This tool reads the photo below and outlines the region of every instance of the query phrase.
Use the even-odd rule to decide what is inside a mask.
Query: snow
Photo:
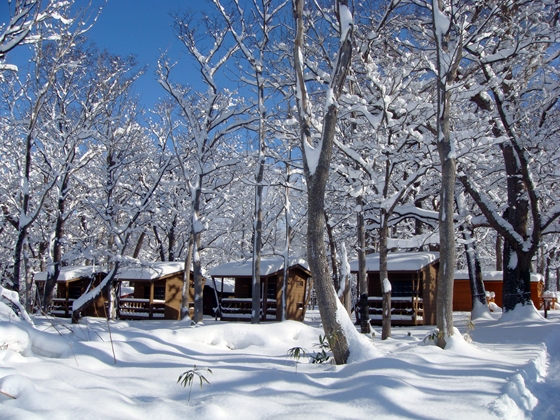
[[[58,281],[65,281],[79,278],[84,277],[90,277],[93,273],[97,273],[104,270],[97,266],[68,266],[66,267],[62,267],[59,274]],[[38,272],[34,274],[34,279],[40,281],[46,281],[47,279],[48,270],[46,271]]]
[[[433,0],[432,3],[434,23],[435,31],[438,36],[441,37],[449,30],[451,22],[443,12],[439,9],[438,0]]]
[[[218,322],[207,316],[202,326],[190,327],[182,321],[116,321],[109,324],[103,319],[87,318],[79,325],[71,325],[65,320],[34,317],[36,328],[16,318],[6,305],[0,305],[0,418],[7,419],[79,418],[84,419],[182,419],[191,417],[199,419],[342,419],[379,417],[385,419],[497,419],[558,419],[560,383],[560,311],[550,311],[547,321],[531,307],[516,308],[501,319],[495,314],[489,319],[477,321],[467,340],[463,338],[468,313],[454,313],[456,334],[448,339],[447,349],[442,350],[427,338],[433,326],[393,328],[392,337],[383,341],[359,334],[347,315],[339,317],[344,330],[348,333],[351,353],[348,365],[314,364],[306,357],[295,360],[287,356],[288,349],[300,346],[310,354],[315,352],[319,334],[323,335],[318,311],[309,311],[304,323],[289,321],[252,325],[248,323]],[[177,383],[178,376],[195,367],[211,383],[201,386],[195,380],[191,391]]]
[[[388,271],[417,271],[439,259],[439,253],[435,252],[390,252],[387,256]],[[379,271],[379,253],[366,255],[366,271]],[[358,259],[350,262],[351,271],[356,272],[359,270]]]
[[[322,147],[322,140],[314,147],[306,141],[303,142],[305,151],[305,157],[311,176],[313,176],[315,172],[318,165],[321,153]]]
[[[503,271],[482,271],[482,277],[483,281],[503,281]],[[456,270],[454,274],[454,280],[469,280],[468,270]],[[538,273],[530,273],[530,282],[537,282],[543,279],[542,275]]]
[[[0,63],[0,72],[5,71],[11,71],[18,72],[18,68],[16,65],[4,63]]]
[[[419,235],[413,236],[406,239],[398,238],[387,238],[387,244],[388,248],[410,249],[419,248],[426,245],[435,244],[439,244],[439,236],[438,232],[430,232],[430,233]]]
[[[0,286],[0,304],[4,300],[9,303],[17,307],[24,320],[30,324],[34,324],[32,320],[29,316],[24,307],[21,303],[19,299],[18,293],[14,291],[6,289]],[[0,338],[1,340],[1,335]]]
[[[184,262],[166,262],[146,263],[138,267],[127,267],[123,269],[120,269],[116,277],[119,280],[151,280],[183,271],[185,266]]]
[[[214,268],[209,271],[210,276],[215,277],[252,277],[252,260],[241,260],[223,264]],[[261,276],[267,276],[283,269],[284,263],[284,257],[281,256],[277,257],[265,257],[261,258],[261,263],[260,272]],[[289,262],[290,267],[296,265],[300,265],[309,271],[309,268],[307,262],[300,258],[290,257]]]
[[[518,261],[517,253],[510,251],[510,259],[508,264],[508,268],[512,270],[513,270],[517,267]]]
[[[340,285],[338,293],[338,297],[341,298],[343,295],[347,287],[347,282],[351,274],[350,266],[348,262],[347,256],[347,252],[346,247],[344,241],[341,246],[341,253],[342,253],[341,257],[340,272],[341,272],[340,279]]]
[[[339,12],[340,22],[340,39],[342,43],[346,40],[348,32],[353,23],[353,19],[352,14],[350,10],[346,5],[340,4]]]
[[[392,287],[390,281],[386,278],[384,278],[383,281],[383,292],[384,294],[389,293],[392,291]]]

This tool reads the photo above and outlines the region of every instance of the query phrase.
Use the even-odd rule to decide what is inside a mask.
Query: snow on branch
[[[389,226],[394,226],[407,219],[415,219],[436,229],[438,225],[439,216],[437,211],[435,211],[424,209],[410,205],[406,205],[404,206],[395,206],[391,214],[389,221]],[[364,210],[375,210],[376,214],[381,207],[379,203],[371,204]],[[379,227],[379,221],[376,217],[368,218],[374,222],[373,227]]]
[[[22,318],[30,324],[34,325],[33,321],[32,321],[27,312],[19,300],[19,296],[17,292],[3,288],[4,287],[0,286],[0,297],[6,299],[17,307],[19,311]]]

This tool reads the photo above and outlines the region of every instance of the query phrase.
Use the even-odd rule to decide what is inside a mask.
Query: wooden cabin
[[[216,290],[220,304],[219,309],[220,320],[233,320],[237,321],[250,320],[252,311],[252,260],[225,263],[210,270],[210,276],[223,284],[228,279],[234,281],[233,297],[226,297],[221,291]],[[261,259],[261,308],[266,308],[263,312],[263,321],[282,321],[283,277],[284,259],[279,257]],[[306,305],[306,298],[309,293],[311,273],[306,262],[300,259],[291,258],[288,270],[288,281],[286,295],[286,319],[300,321],[304,320]]]
[[[99,267],[93,266],[69,266],[62,267],[58,278],[53,299],[53,304],[49,314],[61,317],[72,317],[72,305],[75,300],[99,284],[106,274]],[[106,317],[106,309],[107,293],[105,292],[83,311],[83,316],[93,316]],[[34,278],[38,290],[38,294],[43,297],[47,276],[47,271],[35,273]]]
[[[436,325],[436,295],[439,265],[439,252],[390,252],[388,256],[388,278],[391,284],[391,322],[392,326],[411,325]],[[382,294],[379,270],[379,253],[367,255],[366,260],[366,268],[368,276],[368,294],[370,322],[375,325],[381,325],[382,317]],[[356,275],[359,271],[358,260],[350,262],[351,272]]]
[[[457,270],[455,274],[453,300],[453,311],[472,311],[472,296],[469,278],[467,270]],[[503,275],[502,271],[483,271],[482,275],[486,293],[490,303],[495,303],[498,307],[502,308],[502,299]],[[530,287],[532,300],[536,308],[540,309],[542,303],[541,300],[543,280],[541,274],[532,273]]]
[[[116,278],[117,283],[122,287],[123,282],[127,282],[132,291],[125,297],[119,299],[118,315],[119,319],[156,319],[181,320],[181,314],[184,268],[184,262],[156,262],[137,267],[129,267],[118,271]],[[194,282],[191,275],[191,279],[189,287],[189,303],[191,307],[194,300]]]

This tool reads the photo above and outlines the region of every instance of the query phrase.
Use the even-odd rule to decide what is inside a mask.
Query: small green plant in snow
[[[330,350],[330,346],[328,338],[326,335],[324,336],[319,335],[319,343],[314,346],[319,347],[320,351],[311,357],[311,362],[315,364],[318,363],[324,363],[329,361],[330,355],[326,353]]]
[[[293,358],[295,362],[296,374],[297,372],[297,367],[299,360],[303,355],[304,358],[307,354],[307,352],[304,348],[295,346],[288,350],[288,357]]]
[[[193,368],[185,372],[178,377],[177,383],[181,383],[185,387],[189,386],[188,402],[190,401],[191,391],[192,393],[192,388],[195,377],[199,378],[200,387],[202,388],[204,383],[211,384],[201,372],[205,371],[212,375],[212,370],[208,368],[202,369],[198,368],[194,364]]]

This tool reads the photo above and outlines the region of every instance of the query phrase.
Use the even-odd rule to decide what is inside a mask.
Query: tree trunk
[[[253,242],[252,293],[252,306],[251,323],[255,324],[266,318],[266,308],[264,307],[265,299],[261,295],[261,290],[262,286],[260,269],[261,263],[262,233],[262,194],[263,190],[262,183],[264,167],[259,161],[259,166],[257,178],[257,184],[255,194],[255,214]]]
[[[286,186],[284,191],[285,197],[285,224],[286,228],[285,237],[284,262],[281,297],[282,297],[281,306],[282,310],[281,319],[283,321],[287,319],[287,302],[288,280],[289,257],[291,242],[291,217],[290,188],[290,168],[289,163],[286,164]],[[288,162],[291,159],[291,151],[290,149]],[[303,305],[307,306],[307,301],[305,301]],[[307,289],[306,292],[310,294]]]
[[[314,280],[317,299],[324,330],[335,360],[336,364],[344,364],[348,361],[349,351],[348,343],[344,332],[337,318],[338,307],[336,294],[332,283],[332,279],[329,273],[325,247],[323,236],[325,227],[324,220],[324,186],[326,182],[329,167],[325,165],[323,169],[317,168],[315,175],[308,180],[308,208],[307,251],[309,264]],[[326,149],[326,153],[330,154],[330,150]]]
[[[27,236],[27,226],[23,226],[19,229],[14,251],[14,259],[12,280],[12,284],[13,290],[20,294],[20,282],[21,268],[23,247],[25,240]]]
[[[261,306],[261,298],[260,294],[261,288],[260,268],[262,244],[262,232],[263,216],[262,207],[264,168],[265,164],[265,139],[266,131],[265,127],[266,109],[264,101],[265,87],[262,71],[262,64],[264,60],[264,52],[268,39],[268,34],[265,34],[265,39],[261,45],[260,56],[260,63],[254,65],[257,88],[257,104],[259,115],[259,128],[258,133],[259,149],[257,166],[257,170],[255,176],[256,185],[255,198],[255,216],[253,254],[253,281],[252,314],[251,323],[258,323],[260,319],[266,320],[267,309],[265,305],[267,290],[265,290]],[[263,30],[266,26],[267,22],[266,17],[262,24]]]
[[[518,305],[532,305],[530,285],[531,259],[526,253],[517,253],[511,246],[507,239],[504,243],[504,263],[503,278],[502,301],[503,312],[508,312],[514,309]]]
[[[359,313],[361,333],[368,334],[371,332],[371,327],[369,317],[369,302],[368,298],[369,290],[366,260],[366,240],[365,225],[363,205],[364,205],[362,196],[358,196],[356,199],[356,204],[359,209],[357,215],[358,247],[358,258],[359,270],[358,277],[360,296],[359,301],[360,315]]]
[[[503,260],[504,264],[503,277],[502,303],[504,312],[512,311],[518,304],[525,305],[531,304],[530,277],[532,255],[515,246],[505,239],[504,243]],[[507,176],[507,185],[508,205],[506,213],[506,218],[516,232],[525,239],[527,238],[527,229],[529,206],[526,196],[526,188],[522,176],[520,165],[513,147],[508,144],[502,144],[502,150]]]
[[[552,252],[546,254],[546,257],[544,271],[544,290],[551,290],[550,277],[550,266],[552,259]]]
[[[314,173],[311,174],[306,161],[304,165],[306,174],[308,191],[308,208],[307,251],[309,264],[314,280],[317,299],[324,330],[335,360],[336,364],[346,364],[350,352],[347,339],[341,325],[337,319],[338,308],[337,297],[328,268],[328,263],[324,240],[324,232],[325,228],[324,211],[325,189],[329,171],[338,110],[335,105],[331,105],[325,117],[323,131],[321,156]]]
[[[53,270],[48,269],[43,298],[43,310],[47,314],[52,304],[53,292],[57,282],[61,268],[62,250],[62,241],[64,234],[64,223],[65,199],[64,194],[68,187],[67,177],[65,177],[60,187],[58,203],[57,219],[55,226],[54,238],[52,246],[52,258]]]
[[[340,276],[337,264],[337,253],[335,240],[334,238],[332,226],[330,225],[328,215],[325,210],[325,223],[327,234],[329,246],[330,254],[330,259],[332,274],[333,285],[334,285],[336,291],[339,291],[341,286],[340,281]]]
[[[24,275],[25,283],[25,290],[23,295],[24,297],[23,302],[22,302],[27,312],[31,314],[32,308],[32,301],[33,277],[31,272],[30,261],[30,248],[27,240],[24,249],[24,267],[25,277]]]
[[[388,339],[391,335],[391,288],[388,276],[388,251],[387,247],[388,231],[388,215],[385,208],[381,208],[380,220],[381,224],[379,235],[380,247],[379,257],[380,271],[380,281],[383,300],[382,301],[382,340]]]
[[[471,233],[465,227],[461,227],[461,229],[465,243],[464,245],[466,254],[467,264],[472,300],[472,309],[476,308],[478,304],[487,307],[486,293],[482,277],[482,272],[475,243]]]
[[[440,241],[440,259],[439,278],[437,290],[437,326],[442,335],[437,342],[440,347],[445,347],[445,337],[449,337],[453,335],[453,314],[452,307],[454,276],[456,256],[455,247],[454,222],[453,214],[454,206],[455,160],[448,157],[451,149],[449,142],[439,142],[440,154],[442,161],[442,178],[441,201],[439,213]]]
[[[139,236],[137,243],[132,256],[134,259],[138,259],[140,253],[142,248],[144,239],[145,239],[146,233],[147,232],[143,231],[142,232]]]
[[[165,261],[165,252],[163,243],[159,236],[156,225],[152,227],[154,234],[154,236],[158,245],[159,257],[162,262]]]
[[[194,294],[194,310],[193,321],[200,324],[203,320],[203,280],[200,256],[202,225],[199,219],[199,212],[202,190],[201,192],[203,178],[202,175],[198,175],[197,186],[194,190],[193,205],[193,224],[192,228],[193,236],[193,260]]]
[[[436,40],[437,68],[437,115],[436,120],[437,146],[441,164],[441,175],[442,179],[440,195],[439,222],[440,250],[440,259],[439,278],[437,290],[437,304],[436,315],[439,334],[437,345],[443,348],[446,343],[445,338],[454,335],[452,304],[455,264],[456,260],[454,225],[454,211],[456,168],[456,161],[455,152],[450,134],[450,120],[451,92],[450,87],[456,79],[458,67],[462,54],[461,47],[450,54],[449,47],[451,25],[447,28],[442,27],[443,22],[435,15],[444,13],[441,0],[432,0],[432,6],[434,35]]]
[[[338,299],[329,274],[324,238],[325,223],[324,214],[325,189],[330,169],[332,150],[338,113],[337,101],[343,88],[351,60],[352,48],[351,41],[353,28],[348,21],[350,13],[347,0],[337,0],[339,13],[345,13],[345,23],[348,27],[341,28],[341,42],[337,57],[335,68],[327,94],[328,100],[323,121],[323,130],[320,143],[314,146],[320,150],[313,150],[313,142],[311,136],[311,118],[303,70],[304,24],[304,0],[294,0],[293,9],[296,26],[296,37],[294,43],[294,66],[296,75],[297,97],[301,135],[301,145],[304,155],[304,170],[307,183],[308,203],[307,253],[310,267],[314,280],[319,309],[324,330],[336,363],[343,364],[347,362],[350,352],[348,341],[342,326],[337,317],[346,316],[338,313]]]
[[[497,233],[495,250],[496,260],[496,271],[503,271],[503,240],[502,236],[498,233]]]
[[[201,245],[201,237],[200,232],[194,235],[195,248],[194,249],[193,267],[194,287],[194,310],[193,321],[196,323],[201,323],[203,320],[203,280],[201,263],[199,250]]]
[[[191,271],[193,251],[194,246],[193,243],[193,238],[192,233],[190,236],[187,253],[185,259],[185,269],[183,279],[182,301],[181,314],[181,319],[182,319],[189,315],[189,298],[191,277],[190,275]]]
[[[177,215],[175,215],[172,222],[168,235],[168,261],[175,261],[175,255],[176,235]]]

